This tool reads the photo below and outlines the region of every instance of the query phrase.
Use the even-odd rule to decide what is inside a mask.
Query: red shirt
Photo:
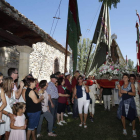
[[[59,96],[58,101],[60,103],[66,103],[67,101],[67,97],[65,97]],[[62,85],[58,85],[57,89],[58,87],[58,93],[65,94],[65,92],[63,88],[62,89]]]
[[[72,79],[72,88],[74,88],[78,83],[77,79],[74,77]]]
[[[67,88],[71,93],[72,91],[72,87],[68,79],[65,79],[65,87],[67,87]]]

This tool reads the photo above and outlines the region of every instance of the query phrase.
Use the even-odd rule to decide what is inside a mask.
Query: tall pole
[[[128,62],[127,58],[127,54],[126,56],[126,66]]]
[[[89,51],[88,58],[86,64],[84,75],[86,74],[86,72],[88,64],[91,51],[92,47],[92,41],[91,43],[90,50]]]
[[[67,55],[68,51],[67,53],[68,45],[68,32],[67,30],[66,40],[66,44],[65,57],[65,62],[64,75],[67,71]]]

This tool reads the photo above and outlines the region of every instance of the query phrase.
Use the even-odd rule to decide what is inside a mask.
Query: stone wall
[[[50,75],[55,72],[54,67],[55,59],[59,59],[58,60],[59,71],[63,73],[64,72],[64,68],[65,54],[60,51],[52,46],[45,43],[36,43],[38,44],[34,44],[33,47],[34,51],[30,54],[29,69],[30,72],[32,72],[33,76],[39,80],[39,81],[45,79],[48,81],[50,81]],[[69,64],[70,58],[68,55],[67,65],[68,71],[69,69]]]
[[[34,44],[33,47],[34,51],[30,54],[29,67],[29,72],[33,72],[32,73],[35,78],[38,78],[39,81],[45,79],[48,81],[50,81],[50,75],[55,72],[54,71],[55,66],[54,65],[55,60],[58,59],[58,62],[57,67],[59,67],[59,71],[63,73],[64,72],[64,68],[65,54],[60,51],[52,46],[45,43],[36,43],[38,44]],[[0,72],[1,72],[6,76],[7,76],[7,72],[8,68],[19,68],[19,54],[21,54],[17,51],[15,46],[10,46],[12,47],[4,47],[0,48]],[[67,65],[68,71],[69,69],[69,64],[70,58],[68,55]]]
[[[7,76],[7,70],[10,68],[18,68],[19,66],[19,53],[17,51],[15,46],[11,46],[9,47],[4,47],[0,48],[0,72],[1,72],[5,75],[3,76]]]

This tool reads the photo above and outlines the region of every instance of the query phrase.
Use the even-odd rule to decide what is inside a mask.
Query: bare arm
[[[17,98],[18,100],[21,95],[24,84],[23,81],[20,81],[20,87],[15,93],[16,100]]]
[[[100,98],[102,95],[103,88],[100,88]]]
[[[119,91],[119,97],[122,97],[121,91],[121,87],[119,83],[117,86]]]
[[[59,96],[64,97],[69,97],[69,94],[63,94],[59,93],[58,92]]]
[[[87,86],[85,86],[86,92],[89,93],[89,87]]]
[[[119,97],[122,97],[121,90],[120,88],[119,91]]]
[[[48,94],[48,98],[51,104],[52,104],[51,96],[52,95]]]
[[[128,95],[135,96],[136,95],[135,86],[134,84],[131,84],[132,90],[132,92],[128,92],[127,91]]]
[[[35,104],[39,103],[45,98],[42,96],[38,99],[36,96],[34,91],[32,89],[29,94],[29,97],[32,99]]]
[[[54,105],[51,99],[51,95],[49,94],[48,93],[48,97],[52,107],[53,109]]]
[[[74,103],[74,99],[76,95],[77,92],[76,85],[73,90],[72,101],[72,103]]]
[[[96,85],[98,89],[100,89],[100,85],[98,84],[96,80],[95,81]]]
[[[13,119],[14,120],[15,115],[8,112],[4,110],[2,112],[3,114],[8,116],[12,122]]]
[[[7,104],[4,92],[2,88],[1,89],[1,93],[2,105],[0,107],[0,111],[2,111],[7,105]]]
[[[26,90],[27,89],[23,89],[22,92],[22,96],[25,102],[26,102],[25,94]]]
[[[134,84],[131,84],[132,90],[132,92],[129,92],[124,90],[120,90],[121,97],[120,95],[121,98],[122,94],[127,94],[133,96],[135,96],[136,95],[135,88]]]
[[[73,90],[73,94],[72,98],[74,99],[76,95],[77,92],[76,87],[76,85]]]
[[[12,122],[11,120],[10,127],[11,129],[24,130],[26,129],[26,125],[20,127],[14,126],[14,124],[15,120],[13,120]]]

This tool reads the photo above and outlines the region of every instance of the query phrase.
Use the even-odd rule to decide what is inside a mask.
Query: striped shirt
[[[49,81],[48,86],[46,90],[48,94],[50,94],[52,99],[55,98],[53,99],[58,99],[59,95],[58,94],[58,90],[54,83],[50,82]]]

